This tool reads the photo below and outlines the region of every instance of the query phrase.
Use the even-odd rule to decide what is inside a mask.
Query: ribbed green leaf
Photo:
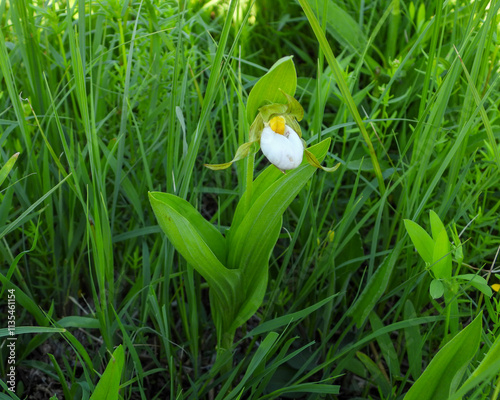
[[[271,184],[270,179],[274,174],[270,174],[269,179],[259,184],[269,184],[259,197],[255,198],[249,210],[244,216],[240,224],[235,228],[228,238],[229,242],[228,264],[230,268],[254,269],[253,256],[267,242],[266,238],[272,229],[273,223],[281,217],[286,209],[312,175],[317,170],[304,161],[299,167],[285,174],[281,174],[281,177]],[[310,148],[310,151],[316,153],[317,158],[321,160],[325,157],[331,139],[327,139],[315,146]],[[241,214],[236,216],[241,219]],[[237,214],[243,211],[237,210]],[[272,168],[278,170],[273,166],[269,166]]]
[[[255,269],[249,273],[242,273],[238,294],[244,294],[243,300],[236,312],[234,319],[231,324],[231,331],[236,329],[243,324],[255,313],[262,303],[267,289],[268,275],[268,264],[271,253],[278,239],[281,230],[282,220],[281,216],[276,220],[270,223],[269,230],[263,244],[253,254],[251,260],[251,264]]]
[[[160,204],[163,204],[184,217],[195,229],[204,242],[206,243],[222,264],[224,264],[226,259],[226,246],[225,239],[215,226],[203,218],[203,217],[189,202],[174,195],[160,192],[151,192],[149,195],[154,211],[164,211],[164,208],[160,208]]]
[[[254,204],[259,197],[274,183],[279,179],[290,174],[292,171],[288,172],[285,176],[279,169],[272,165],[271,165],[259,174],[259,175],[254,181],[252,187],[253,189],[249,203]],[[236,231],[246,214],[245,205],[243,201],[240,201],[237,206],[230,229],[227,236],[229,241]],[[308,148],[308,150],[316,156],[322,159],[324,158],[328,149],[326,141],[322,141],[322,142]],[[308,164],[304,160],[302,164],[299,168],[304,168],[302,167]],[[328,143],[329,145],[329,138]]]
[[[225,256],[225,240],[219,232],[207,221],[186,201],[174,195],[156,192],[150,192],[149,197],[153,209],[160,226],[179,253],[205,278],[209,285],[226,304],[234,304],[235,298],[236,283],[238,279],[238,271],[230,271],[224,266]]]

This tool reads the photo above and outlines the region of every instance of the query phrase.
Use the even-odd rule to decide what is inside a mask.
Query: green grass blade
[[[385,258],[381,266],[377,269],[356,301],[348,310],[348,315],[352,316],[358,328],[362,326],[364,322],[386,290],[390,278],[402,248],[402,242],[399,242],[390,255]]]
[[[36,209],[36,207],[53,194],[71,175],[71,174],[63,179],[55,186],[46,193],[39,199],[29,207],[14,221],[7,225],[4,230],[0,232],[0,240],[7,235],[7,234],[15,229],[24,222],[27,217],[32,213],[32,211]]]
[[[363,121],[360,115],[355,102],[351,94],[345,81],[344,76],[322,29],[310,6],[306,0],[298,0],[306,15],[329,65],[332,70],[334,77],[344,100],[356,123],[360,130],[364,140],[368,147],[370,156],[378,183],[381,196],[385,191],[385,185],[381,170],[376,153]]]
[[[18,153],[20,152],[16,153],[12,156],[9,159],[3,166],[0,170],[0,187],[12,169],[20,153]]]
[[[483,105],[484,99],[481,99],[477,90],[473,83],[470,75],[458,51],[455,46],[455,50],[460,60],[463,69],[467,79],[469,89],[471,90],[476,105],[479,109],[480,114],[488,136],[488,139],[493,150],[494,157],[498,168],[500,169],[500,152],[494,136],[490,122]]]
[[[89,400],[117,400],[119,397],[119,389],[121,377],[125,359],[124,349],[122,345],[119,345],[113,353],[109,362],[94,391]]]
[[[212,64],[210,77],[207,86],[199,121],[196,126],[195,132],[189,146],[186,159],[184,161],[181,176],[182,181],[179,192],[180,197],[186,198],[190,187],[192,176],[191,171],[193,170],[195,162],[199,149],[203,132],[205,129],[215,97],[217,93],[217,86],[220,76],[224,73],[227,63],[222,63],[224,52],[229,36],[233,16],[236,9],[237,0],[231,0],[226,16],[220,39],[217,47],[217,51]]]
[[[406,400],[424,400],[447,399],[456,390],[453,386],[458,384],[460,375],[464,373],[464,369],[477,351],[481,339],[482,319],[482,312],[467,327],[460,332],[441,349],[434,357],[422,375],[412,386],[404,398]]]
[[[266,321],[255,328],[246,335],[247,337],[251,337],[275,330],[291,323],[299,321],[305,318],[309,315],[329,302],[339,294],[335,294],[320,301],[313,305],[302,310],[278,317],[270,321]]]

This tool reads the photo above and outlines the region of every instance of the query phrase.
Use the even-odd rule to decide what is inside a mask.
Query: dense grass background
[[[428,295],[431,276],[406,235],[402,219],[411,219],[428,229],[428,210],[435,210],[448,228],[461,234],[463,262],[453,262],[456,273],[478,273],[494,285],[499,236],[500,176],[499,137],[499,1],[485,1],[310,1],[329,42],[318,41],[299,3],[288,1],[181,1],[72,1],[0,0],[0,164],[19,152],[17,162],[0,188],[0,264],[3,311],[8,298],[5,289],[16,286],[17,326],[35,326],[17,337],[18,397],[27,398],[88,399],[117,344],[124,344],[126,357],[120,392],[123,399],[206,398],[268,398],[401,399],[438,351],[449,339],[442,299],[434,300]],[[202,165],[230,160],[248,132],[244,106],[249,90],[277,59],[293,54],[299,81],[297,96],[306,112],[301,129],[308,144],[330,136],[333,142],[326,163],[342,165],[333,175],[319,171],[285,214],[284,229],[271,259],[268,292],[260,311],[236,336],[234,368],[225,375],[211,369],[215,358],[215,330],[209,313],[207,286],[174,250],[156,224],[146,193],[157,189],[185,197],[224,233],[244,188],[245,162],[215,173]],[[464,327],[483,310],[482,349],[468,365],[465,377],[475,368],[499,333],[497,294],[489,298],[465,283],[459,289],[459,323]],[[333,51],[371,139],[385,180],[378,181],[364,140],[335,82],[330,64],[323,54]],[[388,288],[376,298],[360,326],[354,325],[351,306],[390,255]],[[497,399],[494,374],[466,398]],[[261,347],[270,331],[280,334],[264,355]],[[0,374],[5,377],[7,351],[0,347]],[[269,164],[259,153],[255,163],[258,171]],[[287,326],[277,318],[299,312]],[[67,328],[61,334],[42,327]]]

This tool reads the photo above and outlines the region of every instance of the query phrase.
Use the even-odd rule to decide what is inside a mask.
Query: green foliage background
[[[113,377],[119,374],[111,355],[120,344],[121,399],[262,398],[402,399],[418,377],[438,381],[422,374],[441,348],[451,357],[453,343],[470,343],[462,372],[450,387],[438,389],[468,398],[497,399],[499,365],[493,361],[499,325],[497,293],[489,297],[465,281],[458,286],[456,318],[459,332],[475,318],[474,337],[449,333],[444,302],[429,295],[432,277],[406,233],[403,220],[408,218],[430,231],[429,210],[436,211],[451,235],[456,230],[462,244],[452,250],[453,274],[478,274],[494,285],[499,236],[500,178],[499,1],[337,1],[331,0],[271,1],[74,1],[0,0],[0,166],[7,165],[0,177],[9,172],[0,187],[0,309],[7,316],[7,289],[16,289],[17,397],[25,398],[89,399],[107,365]],[[284,214],[284,227],[270,261],[269,283],[262,308],[236,336],[233,369],[224,374],[214,367],[216,330],[209,314],[207,285],[175,251],[160,230],[148,202],[147,191],[164,191],[185,198],[224,234],[244,189],[247,164],[241,161],[224,171],[211,172],[202,164],[229,161],[249,134],[245,103],[253,85],[279,58],[292,55],[298,75],[296,97],[306,109],[300,129],[309,145],[331,137],[327,166],[342,163],[336,173],[317,172]],[[0,348],[0,376],[6,377],[8,353],[4,344]],[[259,152],[255,161],[256,175],[269,164]],[[373,149],[372,154],[352,108],[358,111]],[[0,328],[1,340],[6,337],[6,317]],[[490,357],[476,370],[491,347]],[[17,398],[5,391],[1,399]]]

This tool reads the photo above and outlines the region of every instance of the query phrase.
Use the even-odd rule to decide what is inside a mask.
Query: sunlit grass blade
[[[472,80],[466,67],[456,47],[454,47],[455,51],[459,58],[468,82],[468,86],[472,93],[476,105],[479,109],[480,114],[488,136],[493,152],[496,164],[500,170],[500,152],[494,136],[490,122],[483,105],[485,99],[481,99],[477,90],[473,84]]]
[[[12,169],[20,153],[15,153],[14,155],[10,157],[8,161],[4,164],[0,170],[0,186],[2,185],[9,173]]]
[[[344,74],[337,61],[322,29],[310,6],[306,0],[298,0],[304,11],[315,34],[320,46],[333,73],[337,84],[344,100],[356,123],[368,147],[369,153],[378,182],[381,195],[385,193],[385,185],[378,159],[369,135],[352,96],[345,81]]]

